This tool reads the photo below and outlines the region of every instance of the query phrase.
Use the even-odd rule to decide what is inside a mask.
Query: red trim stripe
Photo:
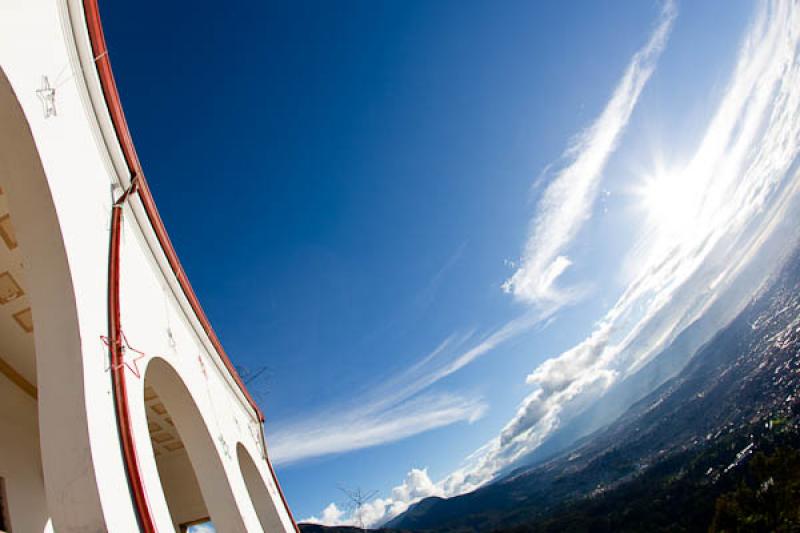
[[[120,242],[123,204],[134,186],[133,184],[112,207],[112,214],[109,251],[108,322],[108,343],[111,356],[110,360],[113,382],[115,409],[127,478],[134,502],[140,527],[146,533],[157,533],[140,470],[129,409],[124,358],[121,341],[120,300]]]
[[[224,364],[256,413],[260,421],[264,423],[264,415],[250,394],[227,355],[202,308],[179,260],[167,233],[146,180],[129,131],[111,67],[99,12],[98,0],[84,0],[83,5],[93,54],[105,101],[131,177],[136,178],[139,196],[152,227],[172,270],[193,310]],[[126,435],[130,435],[132,447],[123,453],[126,464],[131,482],[135,503],[142,519],[142,525],[147,533],[152,533],[156,529],[148,529],[148,518],[152,527],[152,521],[133,443],[129,416],[123,415],[119,421],[124,450]],[[119,280],[117,271],[113,297],[109,287],[109,305],[110,309],[109,320],[110,335],[119,331]],[[270,460],[267,456],[266,461],[285,508],[296,531],[300,531],[289,507]],[[124,383],[124,366],[121,367],[122,387],[115,402],[127,404]],[[118,215],[121,219],[121,208],[115,208],[114,220]],[[112,261],[114,255],[112,234]],[[116,300],[112,308],[112,297]],[[115,346],[113,337],[109,340]],[[117,252],[118,256],[118,238],[117,234]],[[122,410],[127,413],[127,408]]]
[[[100,18],[97,0],[84,0],[84,9],[93,53],[105,100],[131,177],[138,177],[139,196],[152,227],[171,268],[192,308],[221,359],[259,418],[263,423],[264,415],[248,391],[227,355],[201,306],[180,262],[165,228],[146,180],[129,131],[112,71]]]

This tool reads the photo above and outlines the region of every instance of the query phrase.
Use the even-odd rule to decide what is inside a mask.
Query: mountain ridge
[[[564,451],[531,467],[521,468],[474,492],[444,500],[422,501],[388,522],[385,527],[418,530],[456,531],[484,531],[544,520],[566,504],[601,495],[643,476],[650,469],[662,467],[673,457],[701,455],[714,449],[720,439],[746,436],[777,413],[791,421],[785,427],[795,428],[798,400],[794,393],[800,386],[800,256],[796,249],[788,261],[730,322],[699,348],[680,372],[635,403],[609,426],[581,439]]]

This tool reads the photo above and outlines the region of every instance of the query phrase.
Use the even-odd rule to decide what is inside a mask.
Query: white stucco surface
[[[6,481],[13,532],[46,531],[50,518],[55,532],[138,532],[135,509],[129,492],[117,426],[107,350],[100,337],[108,334],[108,292],[109,224],[112,201],[129,185],[129,176],[94,66],[82,1],[8,0],[0,3],[0,181],[19,242],[26,296],[33,313],[33,354],[15,348],[13,356],[38,388],[38,402],[25,395],[11,382],[0,374],[0,474]],[[184,494],[186,502],[168,506],[162,486],[175,487],[189,459],[204,495],[222,495],[205,504],[211,515],[228,525],[226,531],[292,531],[294,527],[266,463],[259,418],[218,354],[172,272],[138,198],[134,195],[124,209],[121,256],[121,323],[129,344],[145,354],[137,363],[141,376],[127,370],[128,396],[138,458],[158,531],[170,531],[202,510],[190,489]],[[175,425],[171,433],[154,431],[145,394],[145,378],[150,379],[149,360],[157,361],[152,379]],[[45,76],[55,89],[56,116],[46,117],[38,92]],[[181,450],[154,452],[151,435],[183,443]],[[243,469],[240,465],[241,448],[254,460]],[[254,476],[258,476],[264,489],[252,489]],[[211,483],[209,471],[218,475]]]
[[[23,531],[40,532],[44,531],[49,518],[45,499],[43,478],[38,440],[38,420],[35,402],[4,377],[0,375],[0,404],[3,410],[3,429],[0,433],[0,477],[4,482],[8,508],[14,510],[13,514],[9,513],[15,531]]]

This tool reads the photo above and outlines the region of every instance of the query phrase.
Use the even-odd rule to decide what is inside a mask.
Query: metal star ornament
[[[124,367],[128,368],[136,378],[141,378],[141,373],[137,362],[146,357],[145,353],[130,346],[124,332],[120,331],[120,339],[119,344],[121,355],[121,361],[114,369],[118,369]],[[101,336],[101,340],[110,350],[111,346],[111,340],[105,336]],[[127,352],[132,352],[137,355],[128,361]],[[112,366],[111,364],[107,370],[111,370]]]
[[[51,86],[47,76],[42,76],[41,87],[35,91],[42,104],[43,108],[44,118],[46,119],[57,115],[55,103],[55,97],[56,89]]]

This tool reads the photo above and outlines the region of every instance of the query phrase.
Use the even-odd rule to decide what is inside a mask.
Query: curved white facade
[[[0,532],[94,532],[179,531],[190,524],[210,519],[220,533],[297,530],[267,457],[261,414],[237,377],[199,307],[157,216],[125,126],[92,0],[6,0],[0,6],[0,318]],[[113,206],[131,186],[133,174],[139,186],[120,204],[119,255],[113,254]],[[122,363],[113,364],[111,345],[115,346]]]

